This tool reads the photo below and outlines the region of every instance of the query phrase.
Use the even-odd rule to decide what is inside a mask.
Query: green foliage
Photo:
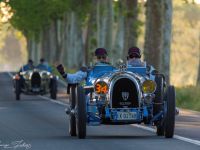
[[[176,103],[178,107],[190,109],[198,111],[200,111],[200,86],[195,87],[193,86],[188,86],[186,87],[180,88],[176,88]]]
[[[41,33],[42,28],[49,25],[52,19],[62,18],[63,13],[67,11],[69,7],[68,4],[68,0],[36,0],[32,1],[28,0],[13,0],[9,2],[13,10],[14,14],[13,18],[11,20],[12,25],[16,28],[23,32],[25,36],[30,37],[39,37],[40,31]]]
[[[92,1],[93,0],[75,0],[77,1],[73,0],[67,0],[69,1],[70,11],[72,11],[76,12],[79,17],[79,19],[84,20],[87,15],[87,13],[89,13],[91,9],[91,7],[95,7],[91,5]]]
[[[52,21],[52,20],[57,19],[62,19],[65,12],[74,11],[77,13],[81,20],[85,18],[87,13],[90,8],[90,1],[92,0],[75,0],[77,1],[71,0],[11,0],[9,3],[13,9],[14,15],[11,21],[12,25],[16,28],[23,32],[25,36],[29,38],[33,37],[37,39],[37,37],[38,39],[43,28],[48,27]]]

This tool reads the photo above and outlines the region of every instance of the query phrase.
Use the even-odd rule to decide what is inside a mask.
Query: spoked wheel
[[[77,134],[80,139],[84,139],[86,136],[86,103],[84,90],[81,86],[77,86],[76,91],[76,104],[75,108],[76,124],[76,128]]]
[[[163,103],[164,87],[164,80],[162,76],[157,75],[155,78],[155,83],[156,81],[157,87],[155,93],[154,105],[153,110],[153,114],[155,115],[159,113],[159,112],[163,110]],[[163,121],[156,121],[155,123],[157,128],[157,132],[156,132],[158,136],[163,136],[164,134],[164,128]]]
[[[15,80],[15,88],[16,100],[20,100],[21,88],[20,80]]]
[[[70,136],[76,136],[76,120],[75,115],[74,113],[70,113],[69,116],[69,132]],[[69,99],[70,107],[70,111],[73,110],[75,110],[76,94],[75,96],[76,92],[76,85],[71,85],[70,90],[70,95]]]
[[[174,86],[170,86],[167,88],[166,95],[166,102],[165,109],[164,124],[165,137],[168,138],[172,138],[174,134],[175,120],[175,90]]]
[[[50,88],[50,95],[52,99],[56,99],[57,97],[57,82],[56,78],[52,78],[54,79],[51,79]]]

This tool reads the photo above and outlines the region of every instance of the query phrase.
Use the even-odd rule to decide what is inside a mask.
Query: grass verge
[[[200,111],[200,86],[188,86],[186,87],[176,88],[176,103],[177,107],[184,108],[192,110]]]

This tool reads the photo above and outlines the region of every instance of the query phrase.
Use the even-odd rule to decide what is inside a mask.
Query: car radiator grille
[[[34,72],[32,75],[31,80],[31,85],[33,88],[40,87],[41,83],[41,78],[39,73],[38,72]]]
[[[123,78],[116,81],[113,87],[112,96],[112,108],[128,108],[139,107],[138,100],[138,96],[137,89],[135,83],[131,80],[127,78]]]

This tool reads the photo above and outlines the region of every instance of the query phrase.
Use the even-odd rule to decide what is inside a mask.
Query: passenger
[[[133,67],[144,67],[145,65],[145,63],[141,61],[141,53],[139,48],[137,47],[131,47],[130,49],[129,47],[127,59],[128,61],[128,65],[132,66]]]
[[[58,71],[63,77],[64,78],[69,82],[67,83],[78,83],[85,79],[87,76],[88,68],[86,67],[81,67],[80,70],[73,74],[65,73],[65,72],[64,68],[62,64],[58,65],[57,68]],[[98,48],[95,50],[96,62],[94,66],[98,65],[102,65],[102,64],[106,65],[110,65],[109,64],[107,57],[107,53],[106,49],[102,48]]]
[[[19,71],[20,72],[31,70],[35,68],[33,64],[33,63],[32,59],[29,59],[27,64],[21,67]]]
[[[50,72],[52,72],[52,69],[45,60],[46,59],[42,58],[40,60],[40,64],[36,67],[37,69],[44,70]]]

